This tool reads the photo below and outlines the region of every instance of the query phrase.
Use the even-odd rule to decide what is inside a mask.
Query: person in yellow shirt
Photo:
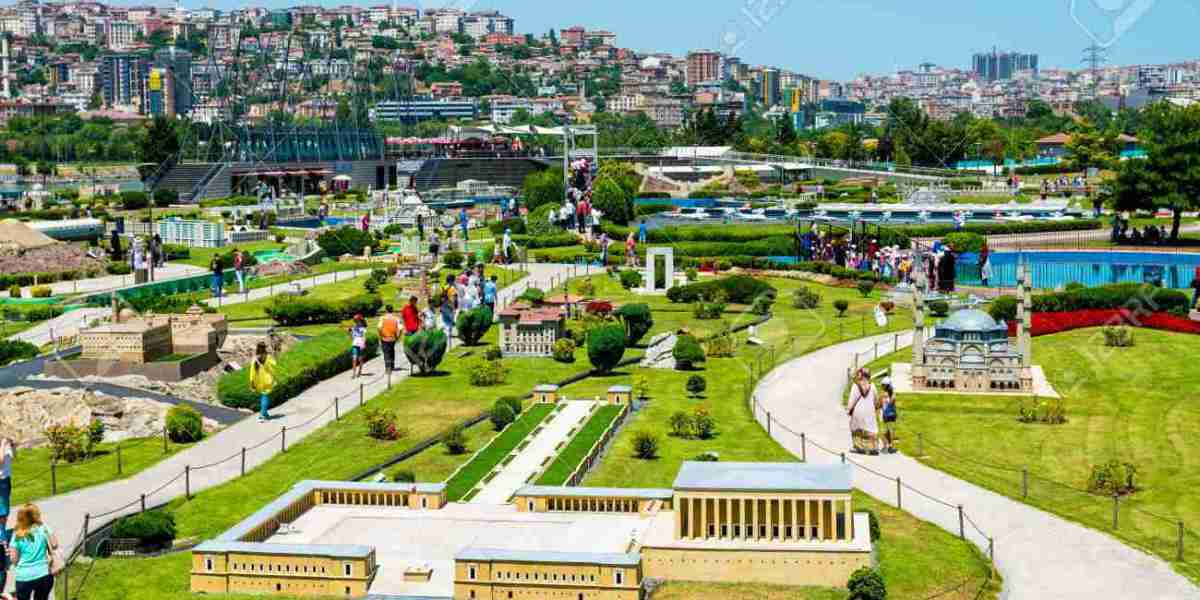
[[[255,358],[251,364],[249,377],[251,387],[260,394],[260,413],[258,418],[259,422],[264,422],[270,419],[268,412],[270,401],[269,395],[273,388],[275,381],[276,360],[268,352],[266,342],[261,341],[256,345]]]

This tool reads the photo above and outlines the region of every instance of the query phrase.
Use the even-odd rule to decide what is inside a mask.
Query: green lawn
[[[1134,332],[1136,347],[1120,349],[1105,348],[1098,328],[1034,338],[1033,363],[1042,365],[1057,391],[1063,395],[1068,422],[1061,425],[1025,424],[1016,421],[1018,399],[1012,397],[906,394],[898,398],[900,448],[909,455],[918,455],[918,431],[924,456],[920,460],[947,473],[1107,533],[1168,560],[1181,574],[1200,582],[1200,497],[1194,492],[1200,481],[1194,458],[1200,454],[1200,442],[1194,434],[1200,427],[1200,409],[1194,401],[1200,391],[1195,366],[1200,359],[1200,336],[1139,329]],[[1112,459],[1131,462],[1137,467],[1136,492],[1120,500],[1118,529],[1112,530],[1113,500],[1085,492],[1091,466]],[[1185,561],[1176,561],[1180,521],[1185,525]],[[878,367],[912,358],[908,351],[876,361]],[[1023,495],[1022,469],[1028,470],[1028,496]]]
[[[474,487],[512,452],[532,432],[554,411],[555,405],[547,404],[535,404],[526,408],[516,420],[495,437],[447,481],[447,500],[458,501],[468,494]]]
[[[56,466],[54,476],[56,480],[58,494],[64,493],[130,476],[188,447],[170,442],[164,452],[161,436],[141,439],[133,439],[120,442],[121,473],[117,472],[117,443],[102,443],[92,458],[76,463],[60,463]],[[47,447],[21,449],[13,462],[12,483],[12,506],[53,495],[50,464],[51,450]]]
[[[595,411],[585,424],[562,450],[537,481],[537,485],[565,485],[568,479],[584,460],[591,449],[609,427],[621,414],[622,405],[604,405]]]
[[[270,250],[284,250],[288,245],[274,242],[273,240],[265,240],[261,241],[240,243],[219,248],[191,248],[188,258],[171,261],[172,263],[187,264],[207,269],[213,256],[217,254],[224,254],[230,252],[236,247],[244,252],[252,254],[257,251]]]

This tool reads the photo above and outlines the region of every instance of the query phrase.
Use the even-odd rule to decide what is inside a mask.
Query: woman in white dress
[[[877,398],[875,390],[870,380],[870,375],[868,370],[864,368],[859,370],[851,387],[850,399],[847,405],[847,411],[850,418],[850,427],[852,434],[853,452],[877,455],[876,440],[878,432],[878,424],[876,415],[877,405]]]

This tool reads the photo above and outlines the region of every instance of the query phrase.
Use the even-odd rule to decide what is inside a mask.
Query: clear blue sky
[[[694,48],[737,48],[737,54],[751,64],[773,64],[818,77],[845,80],[864,72],[882,74],[929,60],[940,65],[969,67],[971,52],[994,47],[1040,53],[1042,67],[1079,67],[1083,48],[1096,41],[1109,47],[1110,64],[1167,63],[1200,57],[1196,28],[1200,21],[1200,0],[1008,0],[999,2],[932,0],[411,0],[398,0],[400,4],[427,7],[450,5],[470,10],[495,8],[513,17],[520,32],[540,33],[577,24],[590,28],[605,28],[617,33],[619,46],[680,54]],[[229,0],[209,0],[212,6],[223,8],[255,3]],[[265,6],[276,7],[298,4],[301,0],[260,0]],[[362,0],[359,5],[383,4],[392,0]],[[188,8],[205,5],[195,0],[184,0]],[[320,3],[331,7],[345,2],[325,0]],[[1122,33],[1113,40],[1115,28]]]

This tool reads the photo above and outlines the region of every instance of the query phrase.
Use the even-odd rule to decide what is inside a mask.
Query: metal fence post
[[[184,474],[185,476],[185,498],[190,500],[190,465],[186,465]]]
[[[957,506],[958,514],[960,539],[965,539],[964,516],[963,506],[961,504]]]
[[[163,450],[164,454],[168,452],[168,433],[165,427],[163,430]]]
[[[801,435],[801,443],[802,441],[801,454],[802,462],[807,462],[806,451],[806,434],[802,432]]]
[[[897,476],[896,481],[897,507],[898,509],[902,508],[902,495],[901,489],[902,487],[901,478]]]
[[[144,493],[140,495],[140,512],[145,512],[146,510],[146,496]]]
[[[846,463],[846,456],[845,452],[842,452],[840,455],[841,459],[841,463],[844,464]]]
[[[766,411],[767,419],[767,427],[768,435],[772,434],[771,433],[771,421],[772,419],[770,411]]]
[[[1113,494],[1113,524],[1112,526],[1114,530],[1118,529],[1119,519],[1119,494],[1115,491]]]
[[[360,383],[359,390],[359,396],[360,404],[359,402],[360,407],[364,405],[364,390],[365,384]]]
[[[335,417],[335,421],[340,420],[339,398],[335,395],[334,401]]]
[[[286,426],[281,426],[281,452],[286,452]]]
[[[923,449],[923,433],[918,433],[917,436],[918,440],[917,455],[919,457],[925,456]]]
[[[1022,495],[1023,499],[1027,498],[1028,494],[1028,470],[1024,467],[1022,470]]]
[[[119,442],[116,446],[116,451],[117,473],[118,475],[122,474],[122,460],[121,445]]]
[[[57,488],[56,465],[56,461],[53,459],[51,459],[51,479],[52,495],[57,495]]]
[[[240,472],[241,476],[245,476],[246,466],[246,449],[244,446],[241,448],[240,459]]]
[[[1177,561],[1184,561],[1184,543],[1185,529],[1183,521],[1178,521],[1178,532],[1177,555]]]

